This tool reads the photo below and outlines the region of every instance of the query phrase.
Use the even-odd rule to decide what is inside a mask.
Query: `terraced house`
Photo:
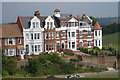
[[[42,53],[43,52],[53,53],[54,52],[59,52],[61,48],[65,49],[78,50],[76,49],[80,47],[89,48],[93,48],[93,46],[96,46],[100,48],[101,50],[102,46],[102,30],[98,22],[93,26],[92,24],[92,20],[87,16],[84,13],[81,17],[77,15],[76,17],[71,14],[62,14],[59,9],[55,9],[54,11],[54,15],[52,16],[40,16],[40,15],[39,11],[35,11],[34,16],[29,17],[23,16],[18,16],[18,18],[17,23],[23,37],[24,41],[24,54],[30,55],[35,54],[33,55],[38,55]]]

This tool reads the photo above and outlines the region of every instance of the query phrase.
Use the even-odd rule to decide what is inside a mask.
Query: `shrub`
[[[65,49],[63,50],[64,54],[65,54],[73,56],[74,54],[75,53],[71,50],[69,49]]]
[[[73,58],[71,59],[70,60],[70,61],[77,62],[81,60]]]
[[[100,50],[100,48],[95,46],[94,45],[93,49],[98,50]]]

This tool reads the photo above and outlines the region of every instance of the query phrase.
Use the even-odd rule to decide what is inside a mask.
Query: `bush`
[[[100,50],[100,48],[95,46],[94,45],[93,49],[98,50]]]
[[[65,54],[73,56],[74,54],[75,53],[71,50],[69,49],[65,49],[63,50],[64,54]]]
[[[70,60],[70,61],[77,62],[81,60],[73,58],[71,59]]]

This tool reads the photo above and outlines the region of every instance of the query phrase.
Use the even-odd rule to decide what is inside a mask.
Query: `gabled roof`
[[[98,22],[96,22],[96,24],[94,26],[94,30],[101,30],[101,28]]]
[[[18,24],[9,24],[7,25],[0,25],[0,38],[4,38],[17,37],[23,37],[22,33],[21,32],[19,26],[18,28]]]
[[[24,28],[26,29],[30,28],[30,22],[33,17],[34,16],[30,17],[20,17]],[[45,24],[45,22],[44,22],[47,17],[48,16],[40,16],[39,20],[40,18],[40,26],[43,28]]]

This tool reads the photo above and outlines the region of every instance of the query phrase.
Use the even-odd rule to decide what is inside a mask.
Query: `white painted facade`
[[[94,46],[96,46],[100,48],[101,50],[102,48],[102,30],[94,30]]]
[[[28,49],[28,51],[26,50],[25,52],[29,55],[33,55],[31,54],[38,55],[42,52],[43,52],[43,47],[44,43],[43,34],[44,28],[41,28],[40,23],[40,19],[35,16],[31,19],[30,23],[31,22],[30,28],[26,29],[24,27],[23,31],[24,41],[24,45],[25,49]]]

